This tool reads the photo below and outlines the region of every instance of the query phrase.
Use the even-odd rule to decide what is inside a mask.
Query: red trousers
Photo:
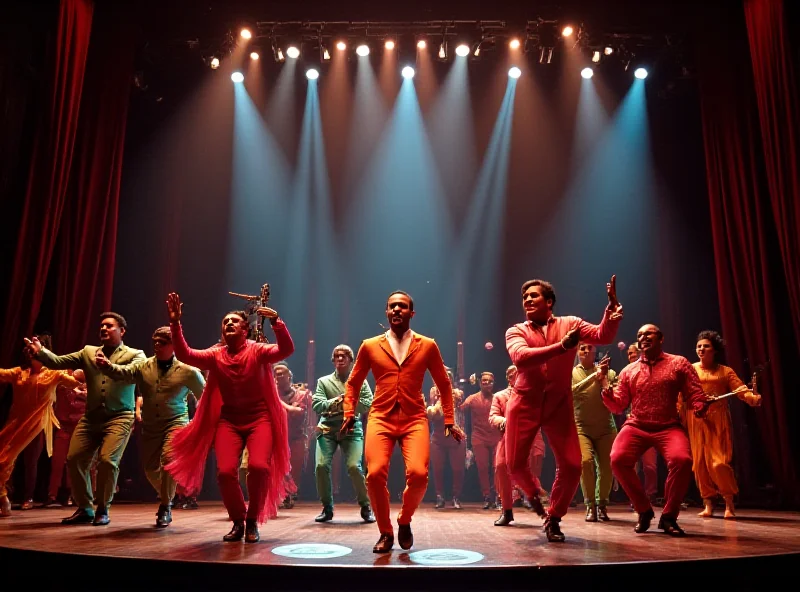
[[[53,454],[51,460],[51,472],[48,491],[48,497],[54,499],[58,497],[60,487],[65,483],[66,489],[71,489],[69,471],[65,471],[67,455],[74,425],[66,427],[62,423],[62,428],[57,431],[54,437],[53,448]]]
[[[491,496],[491,486],[490,473],[495,463],[496,448],[497,444],[490,442],[485,442],[478,440],[472,440],[472,449],[477,470],[482,494],[485,498]]]
[[[657,454],[655,448],[649,448],[642,456],[640,460],[637,464],[637,467],[640,466],[644,477],[644,485],[645,493],[649,496],[653,496],[657,494],[658,490]]]
[[[560,396],[554,400],[546,400],[546,393],[521,393],[514,392],[508,402],[506,413],[506,459],[511,480],[519,485],[529,498],[538,494],[540,486],[534,478],[529,465],[529,457],[540,426],[547,437],[556,460],[556,473],[550,497],[549,514],[556,518],[564,516],[580,482],[581,468],[581,452],[574,417],[574,411],[571,396]]]
[[[291,481],[287,490],[294,493],[298,493],[306,458],[306,454],[307,438],[298,438],[289,441],[291,470],[288,479]]]
[[[427,489],[430,451],[430,442],[428,421],[424,414],[417,417],[406,415],[398,405],[384,416],[371,412],[368,419],[365,441],[365,452],[367,467],[367,490],[379,529],[382,534],[393,534],[393,528],[390,516],[390,496],[387,484],[390,461],[395,444],[399,443],[405,464],[406,486],[403,493],[401,510],[397,518],[398,524],[405,525],[410,524],[414,513],[421,502]]]
[[[257,520],[259,510],[265,502],[268,474],[272,449],[273,429],[268,417],[263,416],[246,425],[237,425],[220,418],[215,437],[215,446],[217,461],[217,477],[224,504],[232,521]],[[239,469],[243,450],[246,445],[248,452],[247,486],[249,501],[249,508],[245,504],[244,498],[239,479]]]
[[[500,497],[503,511],[512,509],[514,499],[520,497],[511,481],[506,460],[505,445],[505,437],[497,444],[495,459],[495,485],[497,493]],[[540,475],[545,451],[544,441],[540,431],[538,431],[529,458],[530,469],[537,489],[541,489]]]
[[[661,516],[677,519],[680,511],[680,505],[688,489],[692,475],[692,459],[688,437],[683,427],[676,426],[653,432],[645,431],[626,423],[615,439],[611,453],[612,471],[630,499],[637,513],[643,513],[652,507],[636,472],[635,467],[638,460],[647,450],[654,447],[667,462],[668,474],[665,486],[665,503]]]
[[[452,474],[452,496],[456,498],[460,497],[463,484],[465,469],[465,447],[463,443],[458,443],[450,438],[446,438],[443,442],[435,440],[431,442],[431,461],[434,477],[436,495],[444,498],[444,470],[445,464],[449,463]]]

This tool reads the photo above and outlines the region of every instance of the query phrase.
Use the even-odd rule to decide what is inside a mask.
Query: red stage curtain
[[[792,89],[788,50],[782,40],[764,40],[774,35],[781,39],[780,1],[757,0],[746,3],[747,27],[762,47],[751,51],[753,68],[748,50],[744,14],[719,19],[723,5],[704,6],[706,19],[701,19],[697,56],[709,196],[722,328],[726,340],[729,364],[740,373],[766,360],[771,360],[761,383],[764,397],[763,408],[756,412],[764,451],[771,475],[766,478],[781,489],[784,503],[797,504],[797,458],[789,428],[796,408],[796,379],[789,379],[790,370],[794,375],[800,334],[784,301],[788,292],[793,306],[798,296],[798,233],[796,178],[792,195],[789,170],[796,165],[797,102],[791,103]],[[767,111],[759,116],[758,102]]]
[[[78,126],[79,111],[94,8],[91,0],[64,0],[60,3],[56,45],[49,74],[49,100],[37,131],[15,254],[0,349],[0,363],[5,367],[15,358],[14,353],[22,347],[21,337],[32,331],[40,310],[54,249],[57,242],[65,204]]]

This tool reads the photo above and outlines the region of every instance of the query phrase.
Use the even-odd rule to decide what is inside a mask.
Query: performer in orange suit
[[[380,537],[373,549],[375,553],[390,552],[394,543],[394,534],[390,516],[390,502],[387,480],[390,460],[395,443],[399,443],[406,467],[406,481],[401,510],[398,516],[398,543],[407,551],[414,543],[410,524],[414,512],[421,502],[427,488],[430,448],[428,423],[422,385],[426,369],[430,373],[441,395],[445,434],[461,442],[464,432],[455,425],[452,388],[439,348],[433,339],[417,334],[410,330],[410,322],[415,313],[412,296],[402,291],[395,291],[387,299],[386,315],[391,328],[386,333],[363,341],[345,389],[343,435],[351,431],[355,423],[355,407],[362,384],[371,370],[376,382],[375,395],[367,422],[365,445],[368,495],[376,516]]]

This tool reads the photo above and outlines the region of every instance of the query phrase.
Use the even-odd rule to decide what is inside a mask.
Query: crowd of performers
[[[761,399],[718,359],[725,345],[717,332],[704,331],[697,337],[697,363],[663,351],[664,336],[656,325],[645,324],[628,350],[628,365],[618,374],[609,368],[609,358],[597,359],[597,346],[613,343],[623,313],[613,276],[607,285],[608,304],[598,325],[573,316],[556,316],[554,287],[543,279],[524,282],[521,292],[525,320],[506,330],[506,347],[512,363],[506,373],[507,388],[497,391],[490,371],[475,378],[480,390],[465,398],[434,340],[410,330],[415,302],[405,291],[390,293],[385,307],[389,330],[362,342],[357,354],[346,344],[337,345],[332,352],[333,373],[319,379],[313,393],[296,383],[285,360],[295,351],[292,337],[275,310],[261,306],[256,313],[271,322],[275,344],[248,340],[250,325],[245,311],[231,311],[221,320],[222,339],[209,349],[192,349],[183,337],[181,297],[172,292],[167,301],[169,324],[152,333],[153,357],[123,344],[127,321],[116,312],[101,313],[100,344],[66,355],[54,355],[48,335],[25,339],[24,364],[0,372],[0,382],[13,384],[13,404],[0,436],[0,516],[12,514],[7,489],[15,461],[22,454],[37,459],[44,445],[53,460],[47,505],[56,505],[60,487],[69,486],[76,511],[62,523],[108,525],[122,456],[137,420],[142,423],[141,449],[145,474],[160,498],[155,526],[168,527],[178,488],[188,496],[187,507],[197,507],[192,497],[201,489],[208,452],[215,448],[218,485],[232,526],[224,541],[259,541],[259,525],[294,504],[312,438],[316,439],[314,463],[317,493],[322,506],[317,523],[334,519],[334,454],[339,448],[365,523],[377,522],[380,536],[373,550],[378,553],[391,551],[395,537],[387,483],[392,452],[398,443],[405,465],[405,487],[396,521],[399,547],[413,546],[412,519],[426,492],[432,460],[437,508],[459,508],[466,463],[475,463],[485,507],[503,510],[494,525],[507,526],[514,520],[513,507],[526,506],[543,518],[547,541],[565,541],[560,525],[580,485],[589,522],[609,521],[608,504],[614,478],[626,492],[638,517],[633,531],[645,533],[655,517],[656,453],[665,459],[668,471],[658,528],[675,537],[685,534],[677,522],[693,471],[705,506],[701,516],[711,516],[716,497],[725,499],[725,518],[733,518],[737,483],[731,466],[732,444],[728,398],[732,395],[755,407]],[[543,433],[555,457],[556,473],[550,493],[544,492],[539,478],[545,451]],[[435,384],[426,403],[421,387],[427,371]],[[32,507],[32,484],[26,479],[22,510]],[[444,466],[450,465],[452,490],[444,492]],[[199,400],[191,422],[187,403],[193,397]],[[365,380],[371,371],[375,382],[374,394]],[[644,488],[637,474],[637,465],[644,469]],[[469,442],[461,427],[469,418]],[[613,414],[625,417],[619,431]]]

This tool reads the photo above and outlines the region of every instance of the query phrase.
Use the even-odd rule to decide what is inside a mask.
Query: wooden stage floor
[[[218,589],[226,579],[269,579],[271,589],[292,588],[318,589],[327,577],[345,578],[338,587],[370,589],[369,582],[380,574],[382,588],[423,589],[442,579],[461,588],[522,588],[551,587],[581,589],[593,581],[592,589],[604,588],[594,577],[611,577],[617,582],[605,582],[609,589],[656,589],[664,587],[661,578],[685,573],[722,574],[742,587],[751,579],[760,582],[800,560],[800,514],[741,510],[738,520],[700,519],[695,508],[683,513],[680,522],[689,536],[672,540],[655,528],[643,535],[633,534],[635,515],[625,506],[612,506],[610,523],[585,523],[581,507],[573,509],[561,523],[568,540],[563,544],[546,543],[538,516],[521,508],[514,511],[518,520],[513,527],[495,527],[492,523],[499,513],[467,504],[463,510],[420,508],[413,521],[415,544],[409,553],[396,546],[392,554],[378,555],[370,551],[378,536],[377,526],[362,523],[355,505],[339,504],[332,523],[318,524],[312,520],[319,510],[317,504],[301,503],[262,526],[260,544],[222,543],[230,524],[220,503],[204,502],[198,511],[173,511],[174,522],[167,530],[152,527],[156,505],[120,504],[113,506],[110,526],[60,526],[59,520],[70,513],[69,509],[39,509],[15,513],[12,517],[0,520],[0,560],[4,566],[10,561],[33,559],[45,571],[52,565],[90,566],[90,572],[119,571],[121,580],[111,586],[132,585],[140,576],[153,589],[153,573],[171,574],[169,589]],[[634,576],[633,588],[618,579]],[[349,572],[369,575],[345,576]]]

